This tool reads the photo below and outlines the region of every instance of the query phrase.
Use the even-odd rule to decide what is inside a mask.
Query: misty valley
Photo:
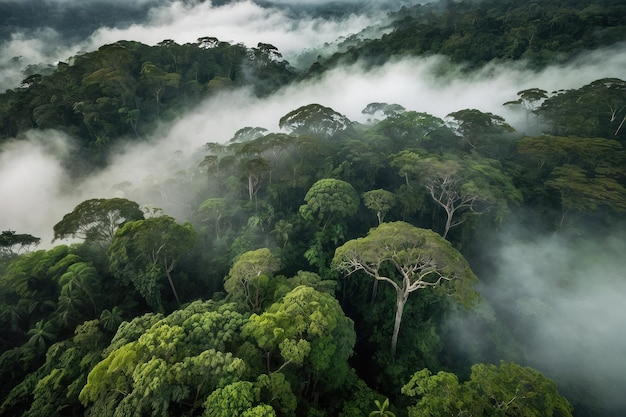
[[[625,415],[626,221],[626,7],[621,0],[570,0],[311,1],[95,0],[78,4],[69,0],[0,0],[0,397],[0,416],[372,417],[497,416],[612,417]]]

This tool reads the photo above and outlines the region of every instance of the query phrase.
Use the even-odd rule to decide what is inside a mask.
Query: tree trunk
[[[377,293],[377,290],[379,281],[378,279],[374,279],[374,281],[371,296],[371,305],[373,305],[374,304]]]
[[[397,293],[397,307],[396,311],[394,327],[391,344],[391,354],[392,358],[395,358],[397,343],[398,335],[403,313],[404,307],[408,298],[409,293],[405,290],[401,292],[399,290]]]
[[[165,258],[164,261],[167,278],[176,300],[180,307],[181,303],[178,295],[176,290],[171,276],[170,273],[173,268],[173,264],[172,266],[168,266],[167,258]]]

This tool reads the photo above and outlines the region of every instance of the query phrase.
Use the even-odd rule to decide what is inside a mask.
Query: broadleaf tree
[[[392,357],[395,357],[398,337],[404,309],[411,293],[420,289],[445,286],[447,291],[463,304],[469,306],[476,300],[477,294],[470,286],[478,280],[464,258],[449,242],[433,231],[416,227],[404,222],[383,223],[370,231],[366,237],[350,240],[336,250],[332,264],[335,269],[348,275],[361,271],[368,276],[391,285],[396,293],[396,311],[390,351]]]
[[[124,282],[132,283],[150,306],[157,311],[163,311],[161,292],[163,279],[167,280],[178,304],[180,304],[180,299],[173,281],[172,272],[181,256],[192,249],[197,235],[190,223],[180,225],[170,216],[159,216],[127,223],[116,233],[115,238],[108,250],[110,269],[113,275]]]

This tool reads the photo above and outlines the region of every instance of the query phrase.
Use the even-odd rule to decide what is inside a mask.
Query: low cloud
[[[524,88],[537,87],[548,89],[575,88],[601,77],[617,76],[626,65],[626,54],[622,49],[591,53],[592,60],[581,56],[576,65],[549,67],[540,72],[529,71],[520,65],[490,66],[477,72],[463,73],[456,71],[443,57],[415,58],[390,62],[383,66],[369,70],[358,64],[348,67],[339,67],[326,73],[319,79],[306,81],[287,87],[267,98],[259,99],[246,89],[226,91],[202,103],[173,123],[158,129],[159,133],[144,143],[129,142],[115,151],[109,167],[86,180],[70,181],[62,169],[63,151],[51,152],[42,146],[49,141],[65,143],[61,134],[32,132],[27,135],[32,138],[23,144],[13,143],[2,148],[0,155],[2,159],[0,201],[4,201],[1,215],[2,227],[40,236],[50,236],[53,225],[78,204],[88,198],[120,196],[119,184],[132,183],[124,196],[143,204],[156,205],[168,209],[172,215],[183,216],[192,208],[196,190],[177,191],[176,197],[154,194],[159,184],[171,183],[171,179],[195,166],[201,146],[208,142],[226,143],[238,129],[247,126],[257,126],[279,132],[278,120],[293,109],[312,103],[328,106],[355,121],[365,122],[367,117],[360,112],[370,101],[398,103],[412,110],[427,112],[439,117],[463,108],[475,108],[506,116],[509,122],[513,122],[502,103],[516,97],[516,92]],[[25,207],[41,207],[31,201],[46,202],[45,208],[34,212]],[[28,186],[15,188],[16,178],[26,178]],[[442,68],[446,68],[447,76],[442,76]]]
[[[57,132],[51,131],[32,131],[23,140],[6,143],[0,149],[0,208],[0,230],[14,230],[20,233],[28,233],[41,238],[44,246],[48,246],[52,238],[52,227],[68,210],[66,202],[61,196],[65,194],[65,188],[70,182],[63,167],[63,161],[68,155],[70,141]]]
[[[626,315],[626,283],[623,278],[626,267],[626,225],[617,225],[612,232],[583,238],[556,234],[546,236],[538,235],[524,238],[514,235],[507,235],[492,249],[497,278],[482,287],[482,292],[505,317],[515,317],[507,323],[520,344],[529,365],[537,368],[558,382],[562,391],[576,404],[579,397],[584,395],[586,405],[595,403],[607,410],[626,409],[626,400],[623,396],[623,388],[626,384],[626,363],[624,359],[626,335],[623,331],[623,322]]]
[[[78,53],[96,50],[101,46],[123,40],[131,40],[153,45],[170,38],[178,43],[196,42],[199,37],[211,36],[227,42],[243,44],[254,48],[259,42],[270,43],[277,47],[287,60],[295,60],[296,56],[304,50],[318,48],[339,38],[357,33],[366,27],[380,23],[386,16],[381,10],[375,11],[363,9],[362,13],[348,14],[342,17],[327,18],[289,13],[286,9],[274,7],[263,7],[250,0],[245,0],[217,6],[209,2],[193,2],[173,1],[165,3],[159,1],[145,2],[149,8],[143,20],[117,27],[106,26],[95,29],[87,38],[79,42],[69,42],[56,30],[51,27],[31,28],[19,28],[10,39],[0,44],[0,90],[16,87],[24,77],[21,72],[27,65],[51,64],[58,61],[64,61]],[[94,4],[103,4],[94,0]]]

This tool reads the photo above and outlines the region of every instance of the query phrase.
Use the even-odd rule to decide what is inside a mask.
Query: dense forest
[[[617,74],[565,89],[525,88],[500,104],[503,114],[515,115],[516,124],[496,113],[463,107],[442,116],[382,100],[363,104],[359,122],[322,102],[301,103],[263,126],[234,114],[238,127],[228,138],[206,132],[207,141],[189,152],[173,151],[152,162],[164,175],[142,177],[130,171],[126,180],[97,185],[100,195],[80,201],[52,224],[53,244],[43,241],[36,230],[17,230],[6,218],[0,241],[0,416],[339,416],[556,416],[617,416],[625,414],[623,362],[610,363],[611,375],[597,357],[623,351],[625,343],[613,325],[612,312],[620,308],[626,229],[626,78]],[[408,57],[442,57],[438,76],[472,77],[473,71],[503,62],[520,62],[535,71],[576,61],[583,52],[609,47],[616,54],[626,46],[626,8],[621,1],[575,1],[461,0],[403,6],[388,13],[383,34],[370,39],[371,30],[339,40],[304,69],[291,65],[276,46],[261,39],[253,46],[206,36],[185,44],[166,38],[154,46],[127,39],[68,57],[62,62],[23,67],[24,81],[0,94],[0,151],[32,140],[33,132],[53,149],[60,134],[72,143],[58,159],[69,180],[65,187],[76,192],[131,147],[156,148],[158,135],[204,104],[280,97],[290,85],[306,86],[346,64],[371,69]],[[608,288],[588,306],[564,307],[595,286]],[[317,12],[333,19],[358,7],[328,4]],[[602,330],[584,336],[583,320]],[[598,316],[579,318],[591,310]]]

